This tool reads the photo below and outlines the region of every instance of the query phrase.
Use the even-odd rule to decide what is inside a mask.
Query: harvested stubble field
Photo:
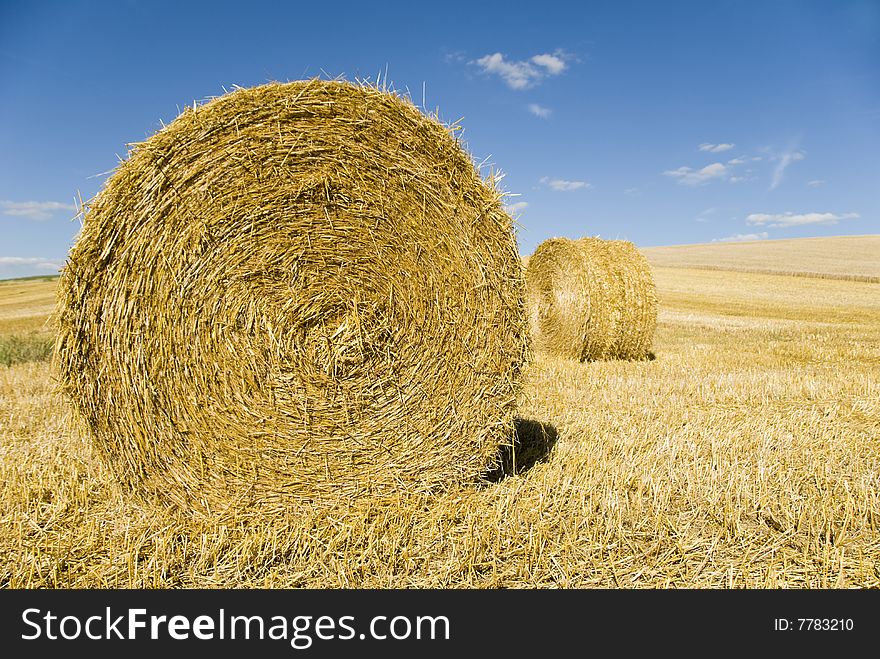
[[[35,277],[22,280],[0,281],[0,367],[14,364],[48,359],[52,352],[53,335],[46,323],[47,316],[55,300],[56,277]]]
[[[880,285],[868,282],[663,266],[654,268],[660,306],[653,361],[581,363],[537,355],[522,400],[517,472],[509,466],[485,485],[459,488],[440,496],[405,499],[392,506],[316,511],[292,510],[288,520],[263,523],[254,518],[209,522],[156,513],[124,498],[88,444],[68,424],[46,360],[0,366],[0,585],[7,587],[638,587],[880,587]],[[54,280],[0,285],[0,333],[34,330],[50,311]],[[838,264],[851,264],[852,274],[867,274],[854,253],[829,240]],[[12,304],[11,291],[20,291],[21,305]]]
[[[653,265],[657,266],[728,270],[826,278],[833,278],[880,283],[880,235],[861,235],[814,238],[666,246],[646,248],[642,250]]]

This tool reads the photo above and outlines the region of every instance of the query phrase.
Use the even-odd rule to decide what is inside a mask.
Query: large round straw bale
[[[656,291],[652,273],[647,261],[632,243],[624,241],[608,241],[589,237],[576,240],[565,238],[552,238],[541,243],[528,261],[525,274],[531,331],[536,345],[555,354],[581,361],[603,359],[640,359],[648,356],[656,324],[657,304]]]
[[[493,183],[482,181],[470,158],[448,129],[396,94],[344,82],[315,80],[240,89],[182,113],[177,119],[131,151],[86,210],[83,227],[61,277],[57,357],[61,384],[94,442],[121,482],[142,496],[202,513],[250,505],[281,509],[295,504],[434,490],[475,479],[494,462],[500,444],[509,441],[528,341],[520,263],[512,222]]]

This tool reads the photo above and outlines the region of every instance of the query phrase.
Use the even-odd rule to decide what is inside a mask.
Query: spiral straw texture
[[[564,238],[552,238],[541,243],[528,261],[525,274],[531,330],[536,346],[558,355],[582,361],[605,359],[640,359],[648,357],[656,325],[657,311],[656,289],[649,263],[631,242],[609,241],[588,237],[575,240]]]
[[[296,504],[429,491],[478,478],[495,461],[500,444],[509,442],[528,341],[521,270],[512,223],[492,182],[484,182],[451,130],[422,114],[407,100],[389,92],[339,81],[312,80],[238,90],[183,112],[177,119],[131,151],[87,209],[82,230],[63,270],[58,316],[60,330],[55,356],[61,385],[94,442],[123,484],[144,498],[204,513],[250,506],[283,510]]]

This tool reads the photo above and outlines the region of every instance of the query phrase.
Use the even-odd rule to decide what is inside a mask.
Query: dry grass
[[[880,235],[863,235],[742,242],[738,243],[683,245],[646,248],[642,250],[653,267],[685,267],[703,269],[785,274],[817,278],[834,278],[879,283],[880,279]]]
[[[146,499],[198,514],[259,508],[263,513],[345,499],[398,496],[402,490],[428,492],[478,480],[511,437],[528,342],[521,269],[512,222],[492,181],[484,181],[452,130],[423,114],[407,99],[379,89],[336,81],[308,80],[238,90],[186,111],[161,131],[135,147],[90,205],[60,281],[58,377],[78,416],[122,483]]]
[[[48,360],[52,354],[54,342],[52,336],[46,333],[30,332],[31,333],[0,336],[0,365],[5,366],[22,363]]]
[[[41,277],[0,281],[0,335],[33,332],[50,332],[48,318],[55,304],[58,281],[57,277]]]
[[[373,505],[325,511],[292,511],[286,520],[239,519],[197,522],[175,514],[157,514],[124,497],[85,439],[67,423],[45,362],[0,368],[0,585],[16,587],[215,587],[500,587],[880,587],[880,287],[869,283],[665,268],[655,271],[660,306],[654,361],[580,363],[538,355],[522,399],[518,462],[483,487],[461,487],[437,496],[406,496],[393,505]]]
[[[35,277],[27,279],[0,281],[0,366],[4,366],[35,361],[45,361],[51,356],[54,339],[47,317],[55,303],[58,277]]]

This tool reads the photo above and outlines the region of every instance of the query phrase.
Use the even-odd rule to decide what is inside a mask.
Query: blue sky
[[[595,235],[628,239],[642,246],[733,240],[880,233],[880,0],[796,1],[418,3],[168,2],[23,2],[0,0],[0,278],[56,272],[75,238],[74,199],[94,196],[130,142],[142,141],[193,101],[222,94],[225,88],[314,77],[384,78],[450,123],[460,119],[471,155],[501,171],[510,209],[518,217],[520,250],[528,255],[545,237]]]

